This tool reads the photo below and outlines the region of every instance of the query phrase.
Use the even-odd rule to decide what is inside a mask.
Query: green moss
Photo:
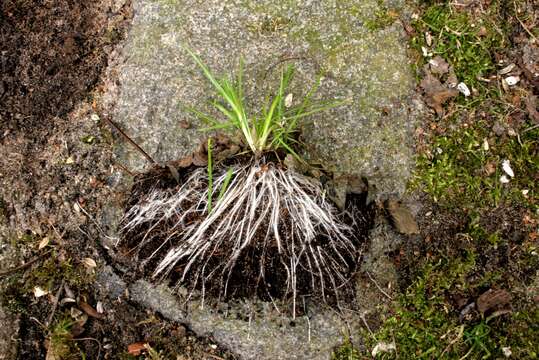
[[[428,48],[434,55],[439,55],[452,65],[459,80],[465,82],[468,86],[483,89],[484,85],[477,78],[485,77],[496,71],[494,53],[503,47],[505,40],[497,27],[504,24],[495,25],[492,21],[490,16],[499,11],[495,3],[485,11],[484,16],[477,18],[472,18],[467,12],[454,8],[450,2],[430,6],[425,9],[420,19],[413,23],[418,35],[411,40],[411,45],[421,52],[422,47]],[[430,48],[427,43],[425,35],[426,31],[430,33],[433,39]]]
[[[49,357],[60,360],[74,360],[85,359],[85,356],[78,346],[76,341],[73,340],[72,329],[74,322],[69,313],[66,311],[57,316],[57,319],[51,327],[47,338],[48,342],[47,359]]]
[[[396,11],[388,9],[388,7],[384,5],[383,1],[378,1],[379,7],[374,14],[374,18],[371,18],[365,21],[365,26],[371,31],[376,31],[384,28],[389,26],[395,22],[398,18],[398,14]]]
[[[71,259],[62,261],[56,258],[56,254],[52,253],[50,258],[46,259],[40,266],[36,267],[28,274],[24,287],[30,293],[35,286],[39,286],[44,289],[51,290],[63,280],[70,286],[77,289],[83,289],[94,282],[95,275],[91,273],[82,265],[75,265]]]
[[[418,160],[418,168],[411,188],[421,188],[432,196],[434,200],[447,207],[472,208],[495,207],[502,203],[516,203],[525,205],[531,208],[537,208],[535,189],[535,175],[539,170],[539,128],[524,132],[518,137],[501,137],[491,134],[489,130],[490,125],[485,121],[477,121],[469,127],[456,124],[453,130],[447,130],[444,134],[434,138],[427,152],[421,154]],[[502,164],[507,159],[516,176],[504,185],[500,180],[503,174]],[[485,147],[485,140],[488,144],[488,151]],[[526,195],[522,190],[529,190]]]
[[[539,171],[539,130],[528,123],[521,124],[513,133],[496,134],[492,129],[495,123],[509,127],[507,120],[515,110],[515,105],[509,104],[504,93],[478,79],[496,73],[495,52],[504,52],[506,24],[499,20],[500,4],[494,1],[478,18],[473,18],[466,12],[447,3],[427,4],[415,24],[417,35],[412,40],[412,46],[421,52],[421,47],[426,47],[425,32],[430,32],[433,41],[429,51],[444,58],[454,69],[458,79],[479,91],[469,98],[461,97],[451,105],[446,117],[430,124],[432,131],[427,133],[426,146],[420,149],[411,190],[423,190],[445,211],[462,217],[462,229],[452,229],[457,235],[451,240],[449,236],[434,236],[420,245],[429,256],[411,259],[408,265],[411,274],[402,275],[410,281],[391,307],[393,311],[382,313],[382,325],[374,334],[364,333],[365,347],[356,351],[347,343],[335,353],[334,359],[361,359],[370,357],[369,352],[380,342],[395,343],[397,351],[377,355],[381,359],[495,359],[504,358],[503,349],[510,350],[514,359],[536,359],[539,340],[539,310],[528,298],[515,296],[532,282],[539,264],[533,237],[525,234],[531,231],[520,219],[522,209],[534,215],[539,208],[537,201],[536,176]],[[485,316],[478,313],[463,321],[458,318],[462,307],[454,301],[459,298],[470,304],[487,289],[498,288],[513,292],[512,313],[501,316]],[[500,181],[503,160],[508,160],[515,174],[506,185]],[[502,217],[490,214],[493,209],[513,214],[507,217],[517,225],[495,224]],[[420,70],[428,59],[420,56],[415,65]],[[515,241],[514,234],[520,232],[523,237]],[[434,216],[433,221],[444,221],[443,217]],[[506,249],[512,249],[508,256]]]
[[[471,322],[459,322],[458,311],[448,302],[448,292],[457,290],[461,292],[472,291],[480,286],[480,281],[469,285],[469,276],[477,270],[475,256],[469,252],[459,258],[443,260],[433,263],[428,263],[419,271],[420,275],[396,301],[393,314],[386,318],[381,328],[376,331],[373,338],[365,332],[366,349],[362,352],[346,344],[335,352],[334,359],[362,359],[368,356],[368,350],[373,349],[380,342],[395,343],[398,353],[380,353],[377,358],[382,359],[458,359],[468,354],[469,358],[476,359],[499,358],[503,357],[502,348],[508,346],[516,357],[530,359],[537,358],[537,353],[533,345],[539,338],[538,311],[533,309],[528,311],[514,313],[506,317],[480,318]]]

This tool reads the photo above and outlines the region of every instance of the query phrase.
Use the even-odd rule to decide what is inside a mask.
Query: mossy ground
[[[423,57],[424,48],[434,56],[439,55],[453,68],[458,80],[465,82],[472,91],[471,97],[459,96],[446,105],[443,116],[428,116],[418,130],[417,167],[409,191],[427,205],[418,218],[422,236],[408,241],[394,258],[401,279],[399,296],[389,305],[380,307],[381,325],[372,333],[364,332],[365,343],[358,349],[347,343],[335,352],[334,359],[372,359],[371,352],[377,343],[394,343],[397,351],[381,352],[376,357],[382,359],[489,359],[504,358],[533,359],[539,357],[539,312],[537,308],[538,226],[537,178],[539,171],[539,130],[526,110],[525,99],[538,90],[521,75],[521,82],[512,88],[504,86],[500,77],[495,77],[500,69],[512,62],[518,63],[519,47],[539,35],[529,15],[531,2],[481,2],[467,7],[460,7],[444,2],[429,2],[418,5],[416,18],[411,24],[410,44],[416,61],[414,67],[419,81],[424,74],[424,66],[431,57]],[[465,313],[464,308],[489,289],[504,289],[513,296],[507,312]],[[508,183],[501,182],[503,160],[508,160],[515,175]],[[427,31],[433,40],[427,41]]]

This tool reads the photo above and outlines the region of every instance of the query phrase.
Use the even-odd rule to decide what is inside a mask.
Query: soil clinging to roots
[[[340,212],[328,198],[320,181],[263,159],[217,166],[211,174],[212,187],[207,169],[191,167],[181,174],[180,185],[164,180],[158,175],[148,173],[135,184],[123,221],[122,234],[123,243],[130,250],[141,270],[155,279],[169,278],[177,285],[186,286],[200,294],[203,301],[206,296],[222,298],[240,298],[256,296],[264,300],[292,300],[292,313],[296,315],[296,301],[299,296],[315,296],[333,304],[353,293],[349,290],[360,256],[369,221],[362,197],[350,202],[346,211]]]

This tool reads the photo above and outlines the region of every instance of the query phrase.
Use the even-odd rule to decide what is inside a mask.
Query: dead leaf
[[[390,200],[386,202],[386,207],[390,215],[392,221],[395,227],[400,233],[410,235],[419,233],[419,229],[417,223],[409,209],[399,202],[394,200]]]
[[[394,351],[396,351],[396,346],[394,342],[393,343],[379,342],[373,349],[371,355],[375,358],[380,353]]]
[[[97,267],[96,261],[91,258],[84,258],[82,261],[82,262],[87,268],[92,269],[96,267]]]
[[[506,85],[512,86],[516,85],[520,80],[520,77],[518,76],[509,76],[504,79],[504,81],[508,84]]]
[[[96,309],[98,313],[102,314],[104,313],[104,309],[103,304],[101,301],[98,301],[96,305]]]
[[[222,160],[233,157],[235,155],[241,150],[239,146],[232,143],[229,147],[224,149],[220,151],[215,154],[215,158],[218,160]]]
[[[39,251],[40,250],[47,246],[49,244],[50,240],[48,237],[44,237],[40,242],[38,246]]]
[[[486,163],[483,170],[484,170],[485,175],[489,176],[496,172],[496,166],[495,162],[491,161],[491,162]]]
[[[449,88],[441,84],[441,82],[428,71],[426,75],[423,79],[420,84],[421,87],[424,91],[426,99],[426,103],[435,110],[437,114],[441,116],[443,114],[443,110],[442,105],[448,100],[455,97],[459,94],[458,90],[454,88]]]
[[[174,163],[177,167],[182,168],[186,168],[192,165],[193,161],[192,155],[189,155],[179,160]]]
[[[539,112],[537,109],[537,96],[533,95],[529,95],[526,99],[525,104],[526,102],[526,107],[530,120],[536,124],[539,124]]]
[[[196,151],[193,155],[193,165],[198,166],[206,166],[208,163],[208,159],[207,154],[206,154],[201,151]]]
[[[189,129],[191,126],[190,122],[189,122],[186,120],[181,120],[179,123],[180,127],[184,129]]]
[[[59,303],[61,307],[62,306],[63,306],[68,303],[76,303],[76,300],[72,298],[68,297],[63,298]]]
[[[446,85],[451,88],[455,88],[459,82],[457,77],[453,69],[454,68],[450,68],[449,74],[446,81]]]
[[[438,55],[429,61],[430,67],[431,72],[435,74],[442,75],[448,73],[450,66],[441,56]]]
[[[91,306],[87,303],[83,301],[80,301],[78,305],[79,305],[80,309],[90,316],[99,319],[103,319],[104,317],[104,315],[98,312]]]
[[[176,168],[173,166],[169,164],[167,164],[167,166],[172,176],[176,181],[178,184],[180,181],[180,177],[178,172]]]
[[[410,23],[403,20],[401,20],[401,23],[406,33],[410,36],[415,35],[416,32],[415,29]]]
[[[465,97],[467,97],[471,95],[471,92],[468,87],[464,82],[460,82],[457,86],[457,90],[462,93]]]
[[[88,320],[88,315],[85,313],[74,307],[71,307],[70,312],[71,317],[75,320],[75,321],[72,326],[71,330],[71,334],[74,338],[80,335],[85,331],[84,327]]]
[[[141,342],[136,342],[138,343],[133,343],[128,345],[128,352],[130,355],[137,356],[141,355],[142,352],[147,350],[147,346],[146,348],[147,343]]]
[[[509,304],[512,300],[512,296],[505,290],[501,289],[502,290],[494,290],[490,289],[479,296],[476,302],[478,311],[483,314],[489,310],[496,308],[502,307]]]
[[[48,294],[50,293],[46,290],[44,290],[40,287],[36,286],[33,290],[34,296],[37,298],[39,298]]]
[[[501,75],[504,75],[509,73],[514,69],[516,65],[513,63],[512,63],[507,66],[497,72]]]

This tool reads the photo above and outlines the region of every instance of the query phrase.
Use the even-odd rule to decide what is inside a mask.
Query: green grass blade
[[[305,112],[304,112],[289,116],[288,119],[295,119],[295,120],[308,116],[321,112],[340,106],[348,102],[343,100],[344,101],[338,101],[330,103],[330,104],[312,108]]]
[[[212,210],[213,187],[213,173],[212,152],[212,144],[211,137],[210,139],[209,137],[207,146],[208,160],[207,171],[208,169],[208,197],[207,201],[208,207],[208,214],[210,214]]]
[[[231,166],[227,171],[227,173],[225,179],[221,188],[218,197],[217,202],[218,204],[226,192],[227,189],[233,174],[233,169]]]
[[[207,124],[216,125],[223,123],[219,121],[212,116],[196,109],[192,107],[185,107],[186,110],[194,115],[205,123]]]

